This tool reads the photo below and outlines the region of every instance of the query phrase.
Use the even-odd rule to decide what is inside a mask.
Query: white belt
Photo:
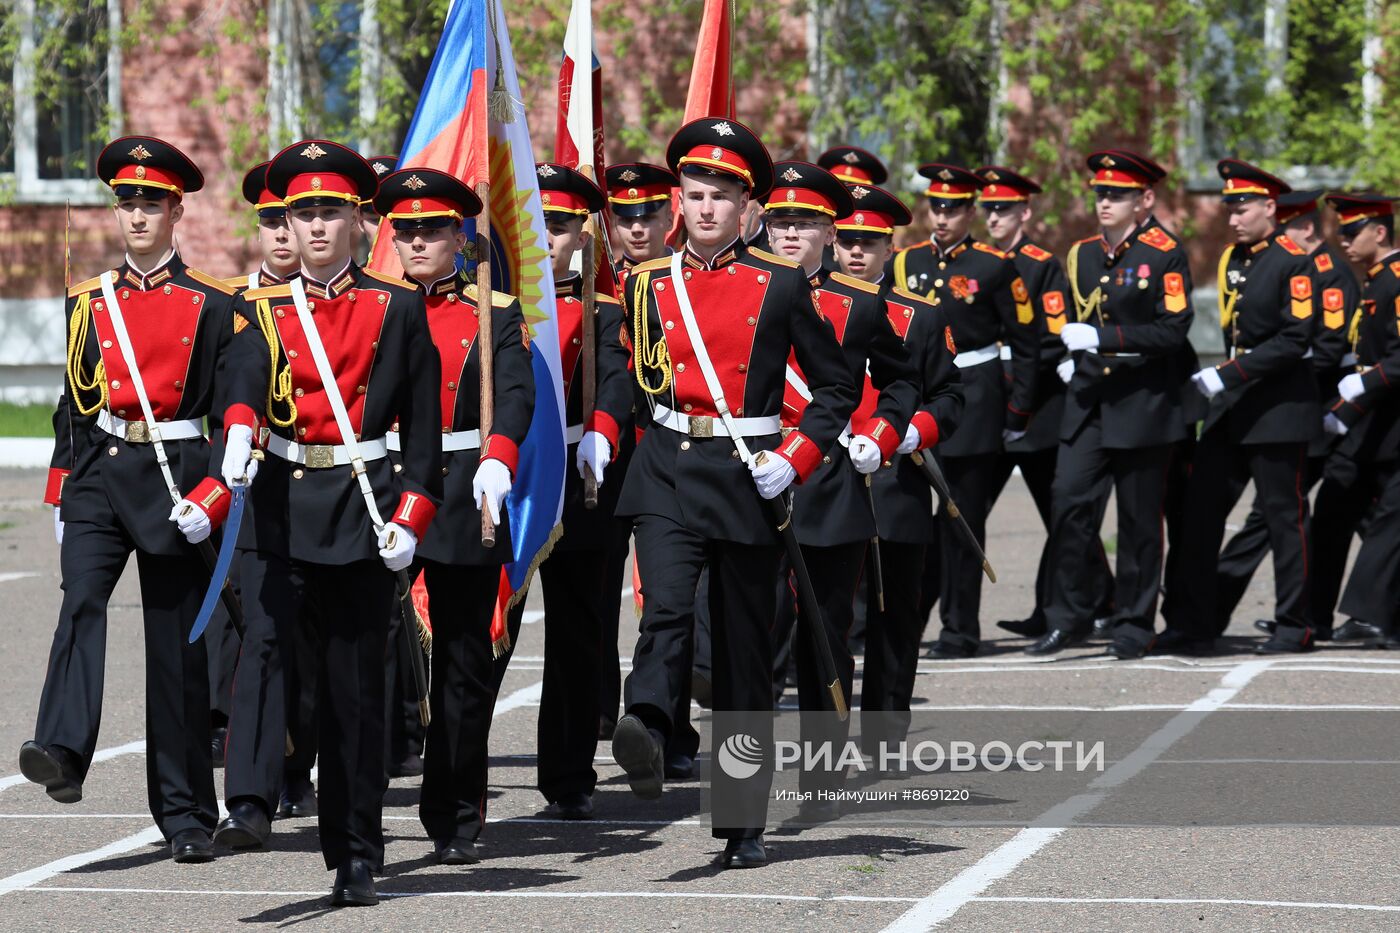
[[[1000,346],[999,353],[1000,360],[1009,361],[1012,359],[1012,349],[1010,345],[1004,344]]]
[[[267,440],[267,451],[282,459],[314,469],[320,469],[348,465],[352,462],[344,445],[303,444],[291,441],[272,433]],[[389,448],[385,437],[359,441],[359,453],[364,462],[385,458]]]
[[[732,436],[723,419],[717,417],[684,415],[658,404],[653,411],[653,423],[692,437]],[[758,417],[738,417],[730,419],[740,437],[756,437],[781,433],[781,418],[777,415]]]
[[[1100,353],[1099,355],[1106,358],[1140,358],[1143,354],[1135,352],[1120,352],[1108,352]]]
[[[441,451],[446,452],[452,452],[480,448],[480,434],[479,430],[472,429],[467,431],[445,432],[441,435]],[[397,452],[401,451],[399,432],[393,429],[386,437],[387,450]]]
[[[108,434],[122,438],[131,443],[150,443],[152,439],[150,435],[149,425],[144,421],[129,421],[115,416],[105,409],[101,409],[97,417],[97,425]],[[167,441],[201,438],[205,435],[201,422],[197,420],[158,422],[161,439]]]
[[[967,368],[985,363],[1001,357],[1001,349],[996,343],[977,349],[958,353],[955,357],[954,363],[957,368]],[[1009,349],[1007,358],[1009,359]]]

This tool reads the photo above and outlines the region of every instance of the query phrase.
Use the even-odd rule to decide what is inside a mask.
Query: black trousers
[[[690,677],[690,648],[700,570],[708,563],[711,572],[707,594],[712,626],[714,708],[718,711],[768,711],[772,709],[770,628],[775,610],[775,588],[780,545],[759,546],[709,539],[665,517],[645,515],[638,517],[635,530],[637,556],[644,593],[644,611],[632,669],[624,687],[627,711],[667,738],[675,731],[677,703]],[[772,772],[766,769],[744,782],[744,790],[723,786],[733,781],[717,769],[711,776],[715,792],[766,802]],[[714,825],[712,832],[717,838],[747,838],[762,833],[762,819],[743,826]],[[772,755],[772,719],[757,716],[750,733]],[[712,735],[712,757],[724,736]]]
[[[457,839],[475,840],[484,825],[487,807],[488,741],[497,689],[490,633],[501,568],[499,564],[480,566],[450,565],[427,561],[422,566],[429,597],[429,611],[434,631],[430,678],[431,717],[426,736],[419,817],[429,837],[442,843]]]
[[[1046,610],[1049,628],[1083,633],[1103,606],[1101,566],[1093,556],[1101,553],[1100,528],[1107,496],[1106,484],[1111,481],[1117,496],[1118,537],[1113,601],[1115,625],[1129,625],[1151,633],[1154,627],[1164,549],[1163,514],[1172,446],[1166,445],[1129,449],[1113,449],[1103,446],[1101,421],[1096,414],[1059,450],[1053,494],[1053,518],[1049,545],[1053,552]]]
[[[1379,486],[1379,495],[1370,511],[1367,529],[1339,606],[1344,615],[1379,626],[1390,633],[1394,632],[1393,622],[1398,601],[1397,585],[1400,581],[1400,462],[1388,461],[1374,466],[1375,483]],[[1346,553],[1343,549],[1340,559],[1344,562]]]
[[[979,619],[983,573],[981,561],[948,514],[944,502],[938,520],[941,561],[939,606],[942,624],[939,641],[955,647],[977,649],[980,645],[980,623]],[[940,458],[952,496],[979,544],[985,549],[985,525],[991,499],[996,461],[999,454]]]
[[[537,734],[538,788],[550,803],[570,794],[592,795],[598,778],[593,762],[598,746],[599,708],[599,675],[605,599],[610,548],[606,546],[596,549],[557,549],[538,567],[543,591],[545,639],[543,682]]]
[[[1219,635],[1225,631],[1254,574],[1269,552],[1269,531],[1258,494],[1243,526],[1226,543],[1219,557],[1216,587],[1216,630]],[[1319,499],[1313,521],[1313,553],[1317,559],[1313,577],[1312,592],[1317,593],[1317,573],[1324,559],[1318,536],[1324,502]],[[1322,477],[1325,458],[1308,457],[1304,491],[1310,491]],[[1318,613],[1312,613],[1314,628],[1319,631],[1331,631],[1331,612],[1337,598],[1335,589],[1326,601],[1326,624],[1319,624]],[[1349,532],[1342,543],[1341,562],[1344,568],[1350,537]],[[1328,508],[1339,504],[1334,500]],[[1330,527],[1337,527],[1333,520]]]
[[[600,700],[601,722],[611,727],[616,724],[621,698],[621,673],[619,649],[620,620],[623,610],[622,597],[627,581],[627,561],[632,530],[631,520],[618,519],[615,523],[615,536],[611,542],[603,581],[604,589],[602,613],[602,625],[600,667]]]
[[[281,792],[290,698],[286,671],[296,624],[306,603],[313,605],[321,625],[318,707],[319,783],[318,806],[321,849],[327,868],[336,868],[352,856],[367,860],[375,871],[382,871],[384,843],[381,819],[385,788],[384,675],[387,620],[394,592],[394,578],[378,560],[338,565],[311,564],[259,552],[243,552],[241,560],[246,633],[235,676],[234,697],[226,759],[225,785],[228,802],[250,798],[271,813]]]
[[[1346,572],[1346,565],[1353,537],[1359,533],[1365,534],[1377,529],[1373,524],[1363,533],[1363,526],[1378,496],[1386,473],[1373,464],[1348,464],[1341,471],[1329,469],[1317,491],[1312,518],[1312,549],[1313,561],[1309,592],[1309,616],[1316,632],[1330,632]],[[1394,608],[1387,611],[1373,605],[1368,607],[1366,621],[1375,616],[1379,625],[1386,626],[1393,620]],[[1373,595],[1386,596],[1377,586]],[[1362,580],[1353,571],[1353,579]],[[1397,464],[1386,464],[1393,470]]]
[[[386,654],[386,763],[390,770],[411,756],[422,754],[425,734],[418,707],[417,689],[413,679],[411,661],[401,647],[402,616],[398,606],[394,605],[389,615]]]
[[[143,612],[146,676],[146,767],[148,802],[153,819],[167,840],[186,828],[213,831],[218,817],[209,736],[209,692],[206,647],[202,638],[191,646],[185,643],[209,582],[209,573],[193,550],[177,557],[141,553],[120,525],[72,520],[66,522],[60,556],[63,598],[38,711],[34,739],[41,744],[60,746],[77,754],[84,778],[95,753],[102,711],[108,603],[130,555],[136,551]]]
[[[232,684],[240,643],[239,637],[226,610],[221,603],[216,608],[203,637],[206,647],[210,693],[210,720],[213,727],[226,726],[232,703]],[[241,590],[237,560],[230,567],[229,582],[236,594]]]
[[[289,643],[290,651],[284,653],[284,675],[289,702],[286,720],[290,752],[284,761],[284,777],[287,782],[294,780],[309,781],[311,770],[316,762],[319,740],[320,675],[323,629],[316,608],[310,601],[305,601],[299,618],[293,627]]]
[[[908,717],[917,670],[921,635],[926,621],[920,610],[922,579],[920,572],[925,560],[926,545],[881,540],[881,553],[884,576],[885,609],[881,612],[873,592],[873,573],[866,576],[866,639],[860,705],[862,716],[862,746],[868,753],[877,750],[880,740],[899,742],[907,730]],[[894,718],[902,722],[902,728],[887,729]],[[889,717],[890,712],[905,714],[898,717]]]
[[[1163,609],[1168,627],[1201,639],[1214,637],[1219,621],[1216,599],[1217,567],[1226,519],[1245,484],[1252,478],[1266,518],[1275,571],[1276,622],[1285,627],[1307,627],[1308,609],[1310,515],[1304,483],[1308,445],[1301,443],[1242,445],[1230,443],[1224,425],[1203,433],[1196,446],[1188,489],[1183,538],[1190,546],[1173,565],[1174,578],[1167,581],[1172,601]]]

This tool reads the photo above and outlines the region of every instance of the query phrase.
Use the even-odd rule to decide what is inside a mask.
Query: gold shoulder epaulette
[[[1390,262],[1389,267],[1391,272],[1398,278],[1400,278],[1400,260]]]
[[[974,241],[972,244],[973,248],[996,256],[1004,259],[1009,258],[1008,254],[996,247],[979,241]]]
[[[67,292],[67,296],[71,298],[76,297],[88,292],[94,291],[99,289],[101,285],[100,276],[91,278],[70,287]]]
[[[384,283],[404,287],[408,287],[408,283],[403,278],[387,275],[365,267],[362,271],[371,277]]]
[[[832,272],[829,278],[835,281],[853,288],[872,294],[878,294],[880,290],[879,286],[840,272]]]
[[[911,244],[896,251],[897,252],[908,252],[929,246],[931,243],[930,239]]]
[[[669,268],[670,260],[670,256],[668,255],[645,261],[634,266],[628,276],[634,275],[640,272],[653,272]]]
[[[1101,236],[1095,235],[1078,240],[1072,245],[1079,246],[1093,242],[1098,241]]]
[[[291,298],[291,288],[288,282],[246,291],[243,296],[247,301],[256,301],[264,299],[285,298]]]
[[[1170,251],[1176,247],[1176,241],[1159,227],[1152,227],[1138,235],[1138,241],[1164,252]]]
[[[225,286],[235,291],[247,287],[248,281],[245,275],[221,280]]]
[[[492,288],[492,306],[502,308],[507,307],[517,300],[515,295]],[[477,283],[468,283],[463,290],[473,303],[477,303],[479,296]]]
[[[761,259],[772,262],[795,269],[800,268],[800,264],[795,261],[788,259],[758,248],[750,247],[748,250],[749,253]]]
[[[918,295],[902,287],[896,286],[891,289],[892,294],[913,304],[930,304],[927,298]]]
[[[1278,244],[1288,252],[1293,255],[1305,255],[1305,250],[1286,235],[1280,235],[1277,239]]]
[[[595,296],[595,302],[616,305],[620,305],[621,303],[616,297],[598,292]]]
[[[1020,247],[1019,253],[1037,262],[1044,262],[1051,258],[1052,254],[1048,251],[1041,248],[1033,244],[1027,243]]]
[[[227,295],[234,295],[237,286],[231,286],[222,280],[209,275],[191,267],[187,267],[185,271],[192,279]]]

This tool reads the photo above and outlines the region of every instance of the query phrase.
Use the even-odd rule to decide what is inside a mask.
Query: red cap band
[[[747,161],[738,153],[718,146],[702,145],[695,148],[678,160],[678,166],[695,165],[738,176],[751,186],[753,182],[751,169]]]
[[[180,196],[184,194],[183,182],[179,176],[156,167],[136,164],[129,164],[121,167],[109,183],[113,188],[120,184],[125,185],[153,187],[173,192]]]
[[[288,207],[298,200],[317,197],[336,198],[358,204],[360,200],[358,185],[349,177],[333,173],[305,173],[293,177],[288,183],[285,201]]]

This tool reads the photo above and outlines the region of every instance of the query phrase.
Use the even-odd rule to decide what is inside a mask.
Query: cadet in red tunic
[[[442,362],[440,387],[443,502],[417,552],[414,574],[424,571],[434,632],[430,692],[432,717],[428,728],[420,816],[440,864],[467,864],[477,862],[475,841],[486,820],[487,746],[495,693],[490,631],[501,567],[511,554],[509,517],[502,507],[534,409],[534,381],[526,327],[517,298],[497,290],[492,296],[493,396],[492,431],[483,450],[480,435],[480,359],[478,291],[459,276],[455,259],[467,245],[461,223],[481,210],[480,200],[457,178],[430,169],[410,168],[386,176],[373,203],[392,224],[395,248],[409,281],[423,293],[432,337]],[[498,523],[495,547],[485,548],[480,537],[482,493],[488,494],[487,508]],[[397,432],[389,433],[390,451],[400,448]]]
[[[830,327],[816,312],[807,280],[797,264],[743,245],[739,225],[750,198],[765,196],[772,184],[772,161],[752,131],[730,119],[706,118],[683,126],[668,146],[667,164],[679,174],[688,240],[683,252],[633,269],[626,295],[638,380],[652,397],[651,426],[640,443],[619,502],[619,512],[636,519],[637,552],[645,593],[641,634],[625,689],[627,710],[614,733],[613,752],[637,795],[655,799],[663,788],[662,748],[672,728],[675,702],[689,673],[686,654],[700,568],[710,563],[709,603],[713,621],[715,710],[772,709],[770,624],[773,620],[780,544],[763,498],[774,498],[815,471],[852,414],[860,396]],[[761,814],[747,826],[715,825],[713,835],[728,840],[722,863],[727,867],[752,867],[766,863]],[[784,438],[779,431],[786,362],[794,351],[813,396],[796,431]],[[752,777],[741,794],[725,774],[712,774],[715,789],[766,800],[766,779]],[[735,441],[740,441],[765,462],[746,467]],[[770,745],[769,734],[755,736],[765,749]]]
[[[287,203],[301,256],[301,275],[284,285],[246,292],[238,311],[243,319],[230,363],[230,401],[238,407],[227,421],[223,470],[226,480],[256,476],[239,539],[247,631],[236,676],[226,769],[227,819],[220,824],[217,841],[239,848],[265,845],[285,754],[285,684],[282,658],[304,602],[315,604],[323,630],[319,817],[321,846],[327,868],[337,869],[332,905],[375,903],[371,872],[383,870],[384,656],[396,571],[407,568],[438,507],[443,489],[438,354],[432,343],[422,295],[402,282],[362,270],[350,260],[359,201],[374,194],[378,180],[366,161],[340,144],[309,139],[282,150],[268,168],[268,188]],[[250,461],[255,412],[268,420],[267,460],[259,472]],[[396,420],[400,429],[402,472],[389,462],[386,435]],[[345,409],[346,431],[339,425],[335,407]],[[321,370],[331,371],[335,384],[326,386]]]
[[[114,140],[100,154],[96,172],[115,192],[115,215],[127,254],[121,267],[70,288],[66,308],[69,325],[67,380],[54,419],[56,444],[44,502],[55,506],[64,594],[33,740],[20,749],[20,770],[60,803],[78,803],[95,748],[101,716],[108,601],[133,550],[138,560],[144,619],[148,799],[152,814],[179,862],[206,861],[214,856],[209,837],[218,814],[211,768],[208,674],[205,643],[185,644],[209,580],[209,571],[190,545],[204,540],[228,511],[229,491],[211,475],[211,453],[201,419],[215,414],[216,376],[233,336],[232,289],[185,264],[173,247],[173,229],[182,216],[184,196],[203,187],[203,175],[183,153],[157,138],[133,136]],[[184,498],[171,510],[172,492]]]

